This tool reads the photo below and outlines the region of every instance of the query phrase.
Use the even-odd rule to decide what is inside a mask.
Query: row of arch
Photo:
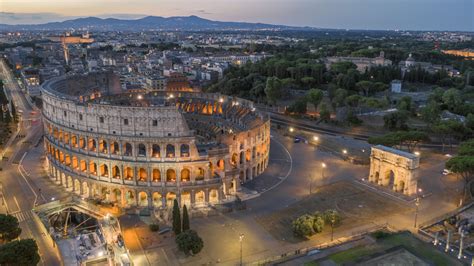
[[[138,189],[132,189],[123,187],[105,186],[92,182],[84,181],[80,179],[64,173],[52,166],[49,169],[51,178],[58,184],[62,185],[68,191],[76,194],[84,198],[97,198],[107,202],[114,203],[121,207],[138,207],[161,208],[171,207],[173,203],[174,199],[178,199],[179,202],[188,206],[196,206],[219,203],[223,199],[224,195],[223,189],[219,187],[201,188],[182,190],[178,192],[172,191],[146,191]]]
[[[191,155],[190,145],[185,143],[181,144],[152,144],[139,143],[135,145],[128,142],[119,143],[118,141],[109,141],[105,139],[98,139],[71,133],[60,129],[49,124],[45,123],[51,140],[52,139],[59,143],[66,145],[71,148],[76,148],[84,151],[95,152],[105,154],[119,155],[123,156],[132,157],[163,158],[174,158],[176,157],[189,158]]]

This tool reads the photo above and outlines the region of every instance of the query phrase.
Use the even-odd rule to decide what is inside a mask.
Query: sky
[[[182,16],[195,15],[209,19],[224,21],[234,21],[257,22],[297,26],[308,26],[326,28],[353,29],[447,30],[474,31],[474,0],[0,0],[0,23],[13,24],[43,23],[53,21],[61,21],[72,18],[90,16],[125,18],[134,19],[149,15],[160,16]]]

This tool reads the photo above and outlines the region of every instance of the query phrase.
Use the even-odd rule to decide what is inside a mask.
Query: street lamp
[[[239,236],[240,248],[240,265],[243,265],[242,260],[242,244],[244,236],[244,234],[240,234]]]
[[[335,222],[335,218],[333,215],[331,218],[331,243],[333,240],[333,227]]]
[[[319,141],[319,137],[317,136],[313,136],[313,140],[315,141]]]
[[[346,149],[343,149],[342,152],[345,156],[348,152]]]
[[[418,192],[422,192],[422,189],[421,188],[417,190],[417,196],[415,200],[415,207],[416,205],[415,213],[414,224],[414,228],[418,227],[417,226],[417,219],[418,213],[420,202],[420,195],[419,197]]]
[[[292,127],[290,127],[289,130],[290,132],[294,132],[294,128]]]

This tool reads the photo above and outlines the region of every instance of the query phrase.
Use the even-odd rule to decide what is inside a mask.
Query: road
[[[27,152],[39,143],[42,133],[42,126],[40,118],[40,112],[28,102],[26,98],[5,62],[1,60],[0,65],[0,77],[4,82],[5,89],[8,99],[13,100],[19,117],[19,129],[7,143],[1,154],[5,156],[0,163],[0,167],[3,169],[0,176],[0,180],[3,190],[4,207],[7,212],[18,218],[22,232],[19,238],[31,238],[35,239],[38,245],[41,259],[40,265],[62,265],[58,249],[53,247],[52,240],[39,220],[33,213],[32,209],[35,203],[39,203],[44,202],[48,196],[41,193],[29,176],[23,169],[22,162],[26,156]]]

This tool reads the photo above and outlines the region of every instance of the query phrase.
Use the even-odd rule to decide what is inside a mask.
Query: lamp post
[[[418,227],[417,226],[417,219],[418,213],[420,202],[420,195],[419,197],[418,192],[421,192],[422,190],[423,189],[418,189],[417,191],[417,196],[415,200],[415,207],[416,205],[415,213],[414,224],[414,228]]]
[[[333,216],[331,219],[331,243],[333,240],[333,227],[335,222],[335,218]]]
[[[321,173],[322,179],[323,181],[324,179],[324,171],[326,167],[326,164],[323,162],[321,165],[322,169]]]
[[[244,236],[244,234],[240,234],[239,236],[240,248],[240,265],[243,265],[242,258],[242,244]]]

